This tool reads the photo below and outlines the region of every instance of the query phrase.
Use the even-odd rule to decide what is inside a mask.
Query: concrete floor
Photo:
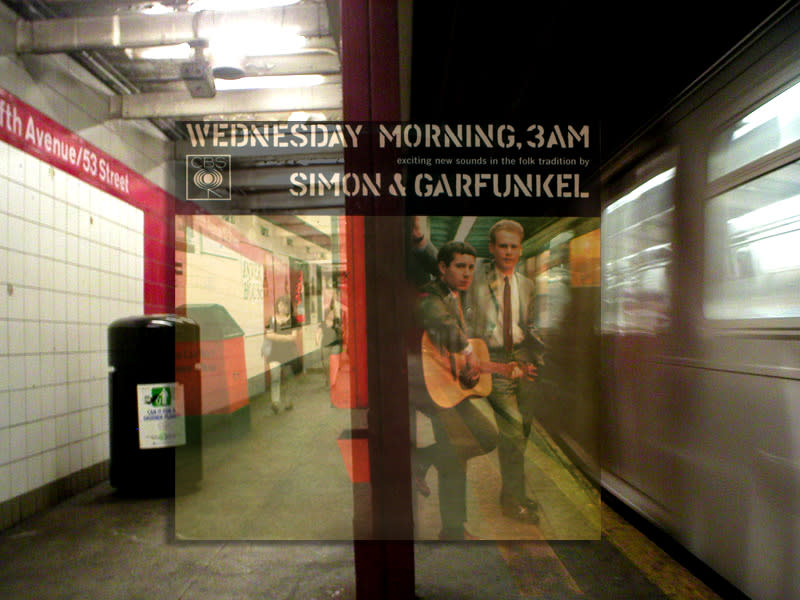
[[[321,373],[310,372],[290,382],[295,409],[272,417],[263,401],[253,402],[249,431],[204,437],[202,482],[196,490],[175,499],[133,498],[120,495],[107,482],[0,533],[0,598],[6,599],[256,599],[348,600],[355,597],[352,543],[347,541],[352,521],[352,489],[334,440],[349,423],[348,413],[329,406]],[[534,465],[531,482],[543,507],[540,526],[523,528],[506,521],[496,510],[496,466],[492,455],[470,466],[470,528],[485,536],[505,539],[493,542],[444,543],[420,541],[415,544],[416,588],[419,599],[612,599],[713,598],[717,597],[605,506],[541,433],[529,446]],[[435,489],[431,497],[417,502],[418,537],[428,539],[439,528]],[[424,421],[418,424],[420,437],[428,435]]]
[[[312,371],[291,379],[288,392],[295,399],[293,410],[274,416],[264,396],[253,399],[245,425],[218,423],[216,430],[204,433],[202,449],[202,485],[175,499],[175,532],[180,540],[348,540],[352,537],[353,491],[336,439],[350,427],[350,412],[331,407],[321,371]],[[501,483],[496,451],[469,461],[468,511],[470,532],[485,540],[600,540],[600,496],[541,429],[536,427],[526,450],[528,487],[541,504],[541,521],[534,527],[502,517],[497,499]],[[441,527],[436,474],[433,468],[427,478],[433,494],[416,502],[416,540],[437,540]],[[420,447],[434,441],[429,419],[418,413],[416,425],[416,440]],[[495,419],[487,403],[481,407],[489,419]]]

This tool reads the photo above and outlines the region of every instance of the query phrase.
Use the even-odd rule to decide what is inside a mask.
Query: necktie
[[[509,353],[513,350],[511,307],[511,294],[510,283],[508,277],[505,277],[503,296],[503,338],[505,351]]]

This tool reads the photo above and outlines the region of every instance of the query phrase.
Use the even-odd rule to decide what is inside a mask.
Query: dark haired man
[[[415,451],[414,476],[417,487],[425,496],[429,491],[423,477],[430,466],[435,466],[438,473],[440,510],[442,525],[440,540],[475,539],[464,529],[467,520],[466,489],[467,461],[473,457],[488,453],[496,447],[497,431],[491,420],[487,419],[476,405],[481,399],[469,397],[449,408],[442,408],[429,398],[418,406],[432,421],[435,443]],[[472,283],[477,252],[467,243],[452,241],[443,245],[437,254],[439,278],[421,287],[418,308],[422,327],[435,347],[447,356],[458,357],[463,364],[456,376],[468,390],[476,384],[480,375],[480,365],[467,336],[464,317],[463,296]]]
[[[534,323],[534,309],[535,287],[532,281],[514,270],[521,256],[524,228],[516,221],[504,219],[497,222],[489,231],[489,251],[494,259],[483,279],[470,290],[468,302],[473,308],[470,330],[475,336],[483,339],[489,348],[491,362],[517,363],[520,367],[510,378],[495,373],[492,377],[492,390],[488,399],[496,415],[499,437],[497,446],[502,478],[501,504],[503,515],[528,523],[538,523],[537,503],[527,496],[524,472],[524,454],[527,438],[519,403],[519,392],[524,379],[533,379],[536,374],[536,365],[543,348]]]

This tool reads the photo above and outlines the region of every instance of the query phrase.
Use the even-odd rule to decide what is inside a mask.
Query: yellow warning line
[[[546,447],[532,450],[529,443],[529,460],[533,460],[541,471],[562,490],[589,522],[602,527],[602,534],[650,581],[672,600],[720,600],[719,596],[670,557],[666,553],[599,500],[599,491],[582,478],[580,471],[565,472],[564,466],[571,463],[541,427],[534,423],[534,428]],[[527,598],[553,598],[555,590],[567,588],[574,594],[583,593],[566,568],[546,542],[528,542],[524,543],[498,543],[499,550],[509,566],[523,596]],[[549,565],[551,572],[543,571],[543,565]]]
[[[603,535],[650,580],[660,588],[666,596],[674,600],[720,600],[719,596],[685,569],[645,536],[626,522],[615,512],[603,503],[602,510]]]
[[[592,531],[599,535],[601,527],[599,505],[601,504],[599,491],[587,481],[579,469],[575,468],[570,469],[564,468],[572,463],[550,437],[541,425],[534,421],[532,425],[533,431],[526,452],[526,460],[534,463],[561,491],[564,495],[583,516],[589,524]],[[551,454],[537,446],[533,439],[537,435]]]

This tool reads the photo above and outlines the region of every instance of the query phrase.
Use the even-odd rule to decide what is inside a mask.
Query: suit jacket
[[[499,326],[497,314],[502,310],[503,292],[503,280],[499,278],[493,263],[488,263],[484,274],[473,283],[466,296],[468,329],[471,337],[479,337],[488,343],[495,331]],[[524,334],[523,343],[527,361],[540,361],[544,346],[535,324],[535,285],[533,281],[517,272],[519,303],[519,312],[517,320]]]
[[[422,326],[436,345],[452,353],[458,353],[463,351],[469,343],[464,321],[456,299],[451,293],[449,287],[438,279],[423,286],[420,291],[418,307],[418,315]],[[460,297],[463,306],[463,293]]]

